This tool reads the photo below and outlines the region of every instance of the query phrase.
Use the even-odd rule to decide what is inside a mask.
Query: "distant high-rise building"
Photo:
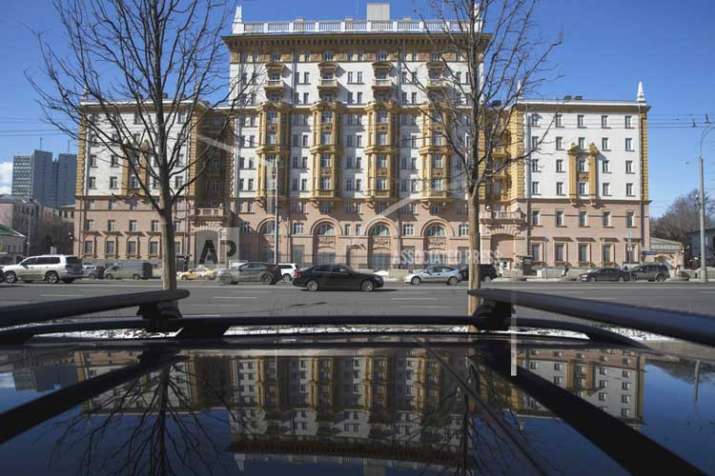
[[[19,198],[36,200],[46,207],[56,208],[74,203],[74,188],[76,180],[76,154],[59,154],[58,159],[53,161],[51,152],[35,150],[31,155],[15,155],[13,163],[12,195]]]
[[[16,155],[13,160],[13,168],[12,195],[19,198],[28,199],[34,199],[43,204],[47,203],[49,189],[48,185],[54,182],[52,178],[53,165],[51,152],[36,150],[29,155]]]
[[[52,164],[55,170],[56,181],[54,203],[53,207],[58,208],[68,205],[74,204],[74,196],[76,180],[77,162],[77,158],[75,154],[65,154],[59,154],[57,161]]]

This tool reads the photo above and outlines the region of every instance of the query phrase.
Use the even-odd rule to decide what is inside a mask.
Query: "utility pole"
[[[277,156],[273,156],[273,174],[274,178],[273,182],[274,194],[274,258],[274,264],[278,265],[279,259],[278,255],[279,253],[279,222],[278,199],[278,160]]]
[[[710,121],[706,113],[705,120],[705,125],[701,136],[699,152],[699,198],[700,212],[699,216],[700,234],[700,258],[701,282],[708,282],[707,268],[706,257],[707,259],[705,233],[705,219],[706,201],[704,183],[704,166],[703,145],[706,137],[713,129],[713,125]]]

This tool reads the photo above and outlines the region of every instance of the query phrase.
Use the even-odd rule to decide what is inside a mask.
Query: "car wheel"
[[[666,280],[664,275],[661,274],[656,277],[656,281],[660,283],[664,282]]]
[[[138,274],[133,274],[132,278],[135,280],[137,280],[141,279],[140,275]]]
[[[306,289],[309,291],[314,292],[319,290],[319,286],[318,282],[314,280],[311,280],[306,283]]]
[[[46,280],[51,284],[56,284],[60,281],[59,277],[56,272],[48,272],[45,277]]]
[[[261,278],[262,285],[263,284],[268,285],[272,284],[273,278],[272,280],[272,276],[269,274],[264,274]]]
[[[450,277],[447,282],[447,285],[453,286],[458,284],[459,281],[458,280],[456,277]]]
[[[16,274],[15,273],[10,271],[5,274],[5,281],[10,284],[12,284],[16,282],[17,280]]]
[[[181,277],[180,275],[180,280],[184,280],[182,281],[188,280],[187,276],[183,275]]]
[[[284,274],[282,278],[283,281],[287,283],[291,283],[292,282],[292,278],[290,274]]]
[[[114,278],[112,274],[110,272],[109,274],[105,274],[104,279],[109,280],[113,280]]]
[[[625,281],[625,278],[622,276],[621,275],[618,279],[618,282],[622,282],[621,283]]]
[[[421,279],[418,277],[413,277],[411,281],[411,284],[414,285],[420,285],[421,283]]]
[[[485,276],[482,280],[483,282],[488,283],[492,281],[492,278],[489,276]]]
[[[374,285],[373,281],[369,280],[366,280],[362,282],[360,287],[361,291],[366,292],[372,292],[374,289]]]
[[[88,276],[89,279],[97,279],[97,275],[94,273],[90,273]]]
[[[74,282],[74,279],[72,278],[66,278],[61,281],[66,284],[70,284]]]

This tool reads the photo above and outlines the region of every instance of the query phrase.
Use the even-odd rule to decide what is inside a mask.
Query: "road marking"
[[[257,299],[257,297],[255,296],[215,296],[212,298],[217,299]]]
[[[78,297],[83,297],[83,295],[81,294],[42,294],[41,297],[67,297],[71,298]]]
[[[411,297],[409,298],[391,298],[392,300],[397,301],[417,301],[415,300],[424,301],[435,301],[438,299],[437,298],[417,297]]]
[[[444,309],[450,306],[440,305],[401,305],[398,307],[403,308],[411,308],[432,309]]]

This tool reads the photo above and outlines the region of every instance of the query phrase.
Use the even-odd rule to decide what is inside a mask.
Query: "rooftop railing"
[[[462,29],[459,21],[452,21],[430,20],[425,21],[411,20],[331,20],[309,21],[303,20],[260,22],[234,22],[232,31],[234,35],[249,34],[292,34],[315,33],[325,34],[336,33],[369,33],[373,32],[390,33],[437,33],[445,31],[458,32]]]

